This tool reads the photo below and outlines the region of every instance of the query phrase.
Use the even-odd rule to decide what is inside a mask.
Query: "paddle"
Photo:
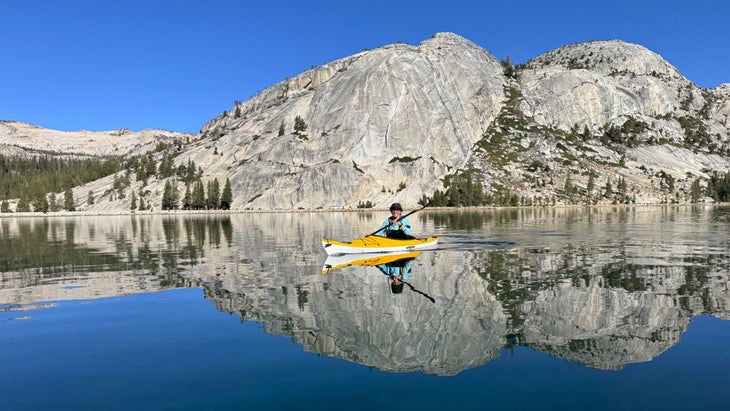
[[[423,292],[418,290],[414,287],[408,282],[402,280],[403,283],[407,285],[413,291],[425,297],[431,301],[433,303],[435,303],[436,302],[434,298]]]
[[[412,211],[404,215],[403,215],[393,222],[396,222],[401,220],[404,218],[409,216],[414,213],[418,211],[420,211],[431,205],[431,204],[433,200],[430,200],[427,204],[420,208]],[[367,235],[369,236],[373,236],[380,232],[381,231],[387,228],[390,225],[385,225],[387,226],[382,227],[376,231],[370,234]]]

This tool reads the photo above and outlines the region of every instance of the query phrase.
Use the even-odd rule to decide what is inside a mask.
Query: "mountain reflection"
[[[238,315],[242,321],[261,321],[266,332],[293,338],[308,351],[335,357],[394,372],[420,371],[447,376],[484,364],[516,344],[599,369],[621,369],[625,364],[649,361],[676,344],[694,316],[707,315],[729,318],[727,208],[707,211],[636,212],[596,213],[572,210],[548,215],[513,211],[503,214],[449,212],[430,214],[418,223],[424,227],[446,227],[452,234],[441,237],[445,247],[388,261],[328,261],[319,247],[322,229],[338,217],[342,226],[370,227],[377,224],[378,215],[305,213],[218,216],[25,219],[5,219],[1,221],[0,274],[0,311],[24,310],[40,302],[119,295],[175,287],[201,287],[218,310]],[[409,269],[402,289],[394,291],[391,268],[405,269]],[[483,238],[498,239],[490,247]],[[471,242],[472,247],[453,247]]]

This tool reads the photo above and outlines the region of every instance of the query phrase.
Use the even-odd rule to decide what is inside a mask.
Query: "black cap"
[[[398,210],[403,211],[403,209],[400,203],[394,203],[390,206],[390,210]]]

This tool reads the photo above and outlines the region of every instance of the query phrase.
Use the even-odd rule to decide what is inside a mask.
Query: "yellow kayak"
[[[330,271],[336,269],[349,266],[374,266],[391,263],[405,259],[413,259],[422,253],[419,251],[411,252],[395,252],[375,254],[347,254],[331,255],[327,257],[322,270],[322,274],[326,274]]]
[[[386,252],[426,250],[436,248],[438,241],[438,237],[431,237],[423,239],[398,239],[372,235],[365,237],[353,240],[349,242],[343,242],[322,238],[322,244],[328,255],[347,254],[381,253]]]

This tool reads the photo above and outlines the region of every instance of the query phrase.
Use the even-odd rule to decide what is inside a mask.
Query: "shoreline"
[[[332,209],[244,210],[180,210],[164,211],[160,210],[152,211],[145,210],[141,211],[62,211],[41,213],[33,212],[18,212],[0,213],[0,220],[7,218],[37,218],[60,217],[113,217],[128,216],[132,217],[139,216],[193,216],[249,214],[293,214],[318,213],[367,212],[388,212],[388,208],[340,208]],[[730,202],[722,202],[718,203],[689,203],[667,204],[632,204],[578,205],[530,206],[501,206],[437,207],[428,207],[428,210],[447,211],[484,211],[488,210],[495,211],[520,210],[598,209],[615,208],[634,209],[668,207],[720,207],[729,206]]]

